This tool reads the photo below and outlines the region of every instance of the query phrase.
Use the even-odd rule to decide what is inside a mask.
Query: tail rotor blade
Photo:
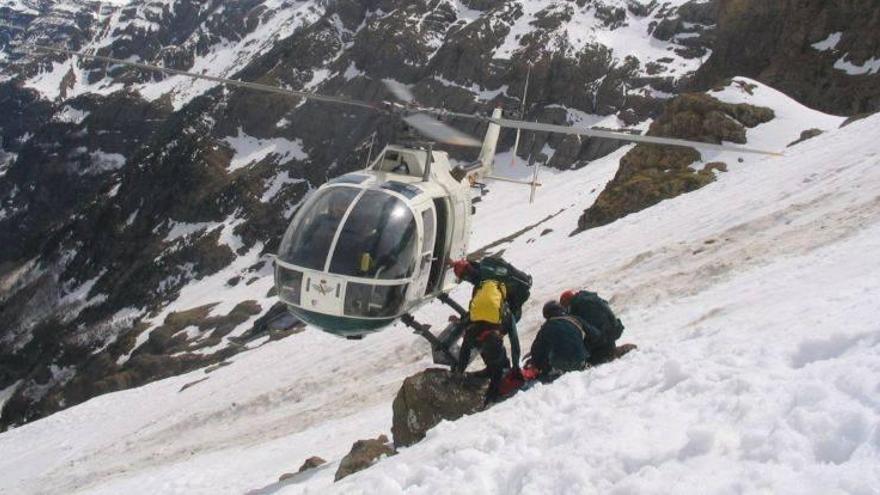
[[[403,117],[403,120],[409,125],[427,137],[436,141],[459,146],[472,147],[481,147],[481,143],[474,138],[443,123],[424,113],[419,113]]]

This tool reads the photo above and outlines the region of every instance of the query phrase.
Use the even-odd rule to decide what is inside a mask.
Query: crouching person
[[[584,343],[589,354],[588,363],[592,365],[600,364],[614,359],[616,342],[621,336],[625,327],[611,308],[607,301],[594,292],[583,290],[565,290],[560,297],[560,304],[569,314],[577,318],[586,324],[584,335]]]
[[[587,364],[589,354],[584,343],[584,335],[586,323],[573,316],[567,314],[563,307],[557,301],[550,301],[543,307],[543,315],[546,321],[540,329],[531,347],[531,358],[527,368],[535,368],[538,373],[538,380],[546,383],[551,382],[566,372],[584,370]]]

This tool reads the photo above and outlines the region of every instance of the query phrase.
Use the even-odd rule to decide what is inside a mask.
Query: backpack
[[[602,332],[603,335],[609,340],[608,344],[613,344],[616,340],[620,338],[625,327],[620,320],[614,313],[607,301],[602,298],[593,292],[582,290],[577,293],[571,302],[570,313],[582,319]]]
[[[471,300],[469,308],[469,313],[470,321],[475,322],[483,322],[497,325],[502,323],[506,292],[504,284],[494,280],[484,280],[476,289]]]
[[[521,318],[523,305],[530,298],[530,291],[532,284],[532,277],[528,274],[517,269],[500,257],[485,257],[479,263],[479,274],[480,280],[496,280],[502,282],[505,286],[508,306],[516,321]]]

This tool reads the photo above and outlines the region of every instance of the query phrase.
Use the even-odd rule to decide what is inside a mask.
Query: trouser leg
[[[604,346],[596,348],[590,350],[590,355],[588,361],[589,365],[596,365],[605,363],[613,360],[615,347],[613,346],[602,345]]]
[[[492,401],[497,399],[499,395],[499,389],[505,369],[510,367],[510,363],[503,345],[502,337],[495,331],[485,337],[480,347],[480,354],[486,366],[490,379],[489,388],[487,392],[487,401]]]

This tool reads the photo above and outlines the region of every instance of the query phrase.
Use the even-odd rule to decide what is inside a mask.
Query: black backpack
[[[575,295],[571,302],[570,313],[581,318],[591,325],[600,330],[604,336],[610,340],[609,344],[613,344],[613,342],[620,338],[625,327],[620,320],[614,313],[607,301],[602,298],[596,293],[584,290],[582,290]]]
[[[530,291],[532,284],[532,277],[528,274],[517,269],[509,263],[499,257],[485,257],[479,263],[480,280],[497,280],[505,284],[506,292],[506,301],[510,310],[517,322],[521,318],[523,305],[530,298]]]

